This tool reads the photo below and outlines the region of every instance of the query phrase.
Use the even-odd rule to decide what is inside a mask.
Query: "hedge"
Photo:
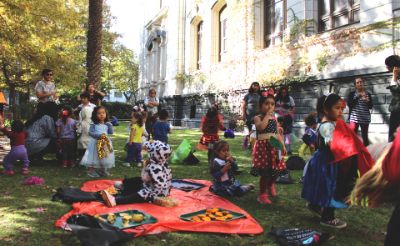
[[[132,105],[130,104],[118,102],[102,102],[102,104],[107,110],[109,114],[109,117],[114,116],[118,118],[119,119],[131,119]]]

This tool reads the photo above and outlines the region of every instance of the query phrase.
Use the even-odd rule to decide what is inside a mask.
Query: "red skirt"
[[[270,144],[268,140],[257,140],[254,146],[253,151],[253,164],[252,169],[250,173],[256,176],[265,176],[276,177],[287,172],[285,163],[283,158],[279,158],[279,151]]]
[[[219,135],[217,134],[203,134],[200,140],[199,144],[197,148],[200,150],[206,150],[213,147],[212,146],[213,144],[219,141]]]

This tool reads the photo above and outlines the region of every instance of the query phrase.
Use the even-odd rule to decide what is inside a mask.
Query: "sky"
[[[141,8],[143,0],[106,0],[107,4],[110,6],[112,15],[116,17],[112,26],[112,30],[122,35],[119,41],[127,47],[133,50],[138,55],[140,48],[140,38],[139,34],[143,26],[143,9]]]

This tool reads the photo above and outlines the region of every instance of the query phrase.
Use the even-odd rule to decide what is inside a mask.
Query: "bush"
[[[104,106],[107,110],[109,114],[109,118],[111,118],[111,116],[114,116],[118,118],[119,119],[131,119],[132,105],[126,103],[116,102],[102,102],[102,106]]]

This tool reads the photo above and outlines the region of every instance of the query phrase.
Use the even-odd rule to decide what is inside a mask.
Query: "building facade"
[[[372,141],[385,138],[388,117],[387,106],[391,98],[386,88],[390,75],[385,71],[384,58],[398,52],[400,4],[400,0],[379,0],[375,1],[357,0],[156,0],[146,2],[146,24],[143,30],[142,43],[140,87],[140,97],[144,97],[150,87],[155,87],[176,120],[191,118],[196,121],[210,103],[217,101],[225,105],[228,112],[238,113],[243,95],[252,81],[258,81],[265,86],[274,85],[289,84],[296,102],[296,120],[300,129],[303,116],[314,109],[317,97],[330,91],[336,92],[345,97],[352,88],[355,76],[363,76],[366,81],[368,90],[373,94],[375,106],[373,110],[371,130],[373,137]]]

